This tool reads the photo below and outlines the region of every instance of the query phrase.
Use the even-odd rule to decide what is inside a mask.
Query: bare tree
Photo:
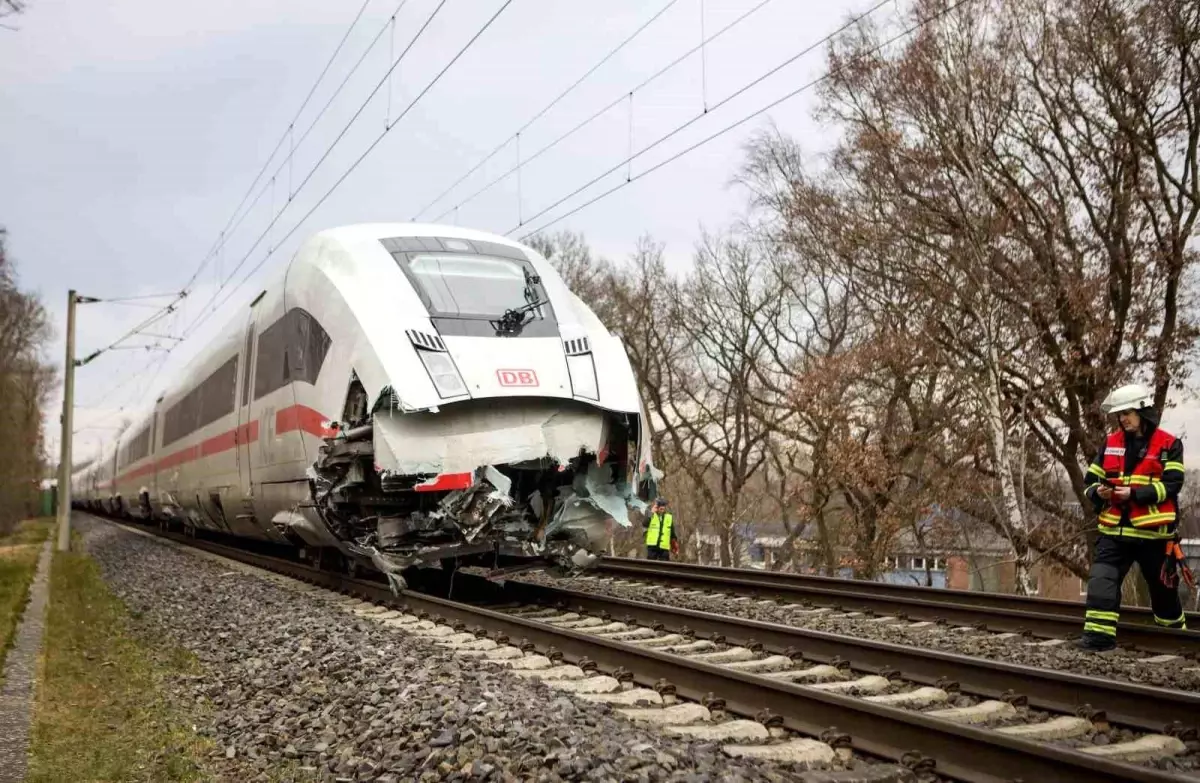
[[[769,409],[762,408],[763,393],[758,384],[758,366],[766,363],[765,327],[777,320],[784,295],[766,276],[766,262],[757,243],[733,234],[705,238],[697,248],[694,272],[681,281],[666,272],[661,245],[644,237],[626,262],[616,265],[594,256],[580,235],[562,233],[534,240],[535,247],[552,262],[571,286],[623,341],[640,384],[653,431],[656,460],[667,474],[661,488],[671,498],[685,551],[693,532],[709,531],[720,538],[719,559],[726,565],[739,563],[743,553],[736,530],[767,515],[764,473],[769,454],[768,441],[776,431]]]
[[[836,528],[856,574],[871,579],[899,531],[906,528],[937,498],[948,503],[962,486],[962,444],[948,445],[949,435],[960,426],[965,390],[962,377],[946,360],[943,349],[925,333],[913,313],[926,302],[921,293],[887,277],[863,272],[896,267],[896,248],[875,221],[862,220],[862,208],[842,191],[809,175],[795,143],[771,129],[752,140],[740,179],[750,189],[757,214],[752,224],[774,251],[774,285],[787,292],[786,317],[769,329],[771,367],[760,369],[763,384],[785,403],[793,415],[781,421],[791,438],[808,446],[807,485],[810,517],[817,523],[824,568],[833,570],[832,528]]]
[[[805,235],[789,232],[788,208],[792,185],[805,177],[799,148],[773,128],[753,139],[737,181],[751,192],[751,211],[742,228],[756,240],[771,263],[764,271],[770,286],[777,289],[783,298],[775,319],[758,323],[764,353],[752,364],[756,379],[756,410],[766,412],[769,426],[776,431],[770,440],[768,484],[784,526],[786,539],[772,567],[790,567],[799,553],[797,542],[809,524],[813,524],[820,569],[831,576],[839,569],[836,551],[840,520],[846,509],[830,459],[835,430],[849,416],[849,408],[841,404],[855,383],[851,373],[844,372],[840,357],[855,344],[863,320],[857,317],[835,246],[826,243],[824,230]]]
[[[606,325],[611,327],[616,320],[613,310],[615,305],[614,286],[619,275],[613,263],[594,254],[582,234],[566,231],[550,235],[535,235],[529,239],[529,244],[552,263],[572,293],[586,303]]]
[[[13,17],[24,12],[26,5],[25,0],[0,0],[0,20],[4,20],[8,17]],[[0,21],[0,29],[15,31],[17,28],[3,21]]]
[[[972,463],[980,491],[997,498],[991,520],[1014,544],[1021,587],[1031,589],[1031,567],[1039,552],[1080,574],[1086,570],[1086,539],[1077,534],[1083,515],[1069,510],[1044,469],[1053,461],[1082,501],[1083,469],[1107,430],[1099,403],[1111,388],[1140,376],[1152,381],[1160,405],[1197,351],[1194,303],[1186,293],[1197,256],[1193,236],[1200,205],[1200,8],[1182,0],[985,0],[951,9],[948,0],[917,0],[904,23],[925,22],[908,44],[888,48],[879,44],[889,34],[863,21],[830,48],[831,77],[823,87],[821,116],[845,131],[823,172],[806,174],[796,148],[777,134],[767,134],[751,149],[749,178],[756,203],[773,217],[766,223],[780,242],[831,267],[861,325],[839,361],[844,367],[856,350],[878,358],[851,386],[875,422],[878,444],[897,442],[883,435],[895,412],[917,399],[928,399],[933,418],[909,415],[945,435],[944,450],[922,463],[927,445],[910,442],[908,456],[929,471]],[[852,507],[866,508],[862,482],[846,484]],[[887,345],[910,358],[895,362]],[[868,419],[857,413],[860,435]]]
[[[41,413],[53,381],[53,373],[41,362],[41,352],[51,333],[45,311],[37,300],[19,289],[5,246],[6,232],[0,228],[0,432],[5,438],[6,448],[0,451],[0,534],[32,512],[38,483],[44,472]]]
[[[706,237],[698,246],[693,273],[675,288],[671,307],[658,314],[673,321],[671,328],[678,331],[678,350],[672,352],[667,394],[651,394],[665,442],[675,456],[672,465],[700,500],[691,521],[697,529],[709,529],[719,536],[721,563],[738,565],[741,555],[734,528],[740,523],[753,522],[761,515],[762,492],[752,482],[766,464],[772,422],[755,405],[756,364],[766,358],[761,326],[776,319],[782,297],[762,276],[763,260],[754,245],[731,234],[723,237]]]

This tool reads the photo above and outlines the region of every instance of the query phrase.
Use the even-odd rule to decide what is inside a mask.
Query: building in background
[[[934,509],[921,521],[897,533],[881,563],[876,581],[947,589],[1008,593],[1015,592],[1014,552],[1009,542],[989,525],[953,509]],[[686,541],[686,559],[707,565],[721,565],[722,548],[727,546],[734,567],[812,574],[824,573],[817,524],[808,522],[789,527],[776,520],[734,524],[726,544],[720,535],[707,529],[693,532]],[[1082,603],[1086,595],[1086,579],[1047,562],[1039,562],[1034,575],[1038,596]],[[1185,509],[1182,525],[1183,546],[1193,569],[1200,576],[1200,513]],[[836,568],[833,577],[853,578],[852,555],[848,547],[835,547]],[[1199,608],[1200,595],[1184,595],[1184,604],[1192,610]],[[625,546],[624,556],[641,557],[639,546]],[[788,548],[794,549],[794,557],[788,557]]]

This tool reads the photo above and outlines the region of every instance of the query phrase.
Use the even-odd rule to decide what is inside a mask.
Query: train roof
[[[378,248],[385,252],[409,248],[392,245],[386,240],[402,240],[406,238],[428,238],[444,240],[467,240],[475,251],[483,254],[518,256],[526,259],[574,298],[548,262],[532,248],[508,237],[475,229],[443,224],[402,222],[371,222],[330,227],[309,235],[285,264],[278,265],[244,303],[229,312],[220,326],[187,363],[192,369],[205,368],[240,344],[245,316],[244,306],[260,295],[261,290],[282,285],[291,269],[297,265],[321,267],[327,272],[335,266],[352,273],[358,270],[360,256],[353,251],[367,242],[381,243]],[[149,419],[161,399],[164,405],[171,403],[164,397],[180,392],[178,371],[155,391],[155,398],[131,412],[129,427],[123,432],[105,439],[95,463],[76,471],[77,476],[104,469],[104,462],[111,459],[122,438],[135,434],[140,426]],[[332,258],[320,251],[332,244],[348,251],[344,256]],[[603,328],[593,314],[588,320],[589,326]],[[444,249],[459,250],[447,244]],[[429,243],[420,243],[428,250]]]
[[[343,225],[324,229],[307,237],[287,263],[274,270],[263,284],[262,289],[282,284],[291,268],[297,264],[314,264],[321,267],[327,266],[320,253],[313,253],[324,243],[332,242],[348,250],[366,241],[381,242],[385,240],[418,237],[467,240],[476,244],[478,251],[495,253],[499,246],[518,251],[539,269],[539,273],[551,271],[548,263],[534,250],[528,246],[504,236],[474,229],[442,224],[399,222],[378,222]],[[215,356],[229,351],[230,347],[239,343],[245,314],[240,306],[229,313],[222,325],[190,362],[197,366],[207,366]],[[337,263],[355,265],[356,256],[351,252],[346,258],[340,259]],[[169,393],[171,386],[170,382],[158,396]]]
[[[373,223],[351,224],[325,229],[311,236],[304,244],[317,240],[324,239],[349,242],[367,240],[380,240],[401,237],[443,237],[501,244],[529,252],[529,247],[507,237],[479,230],[450,225],[402,222],[390,223]]]

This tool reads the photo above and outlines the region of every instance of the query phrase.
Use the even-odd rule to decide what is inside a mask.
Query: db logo
[[[495,371],[500,385],[508,387],[536,387],[539,385],[536,373],[532,370],[503,369]]]

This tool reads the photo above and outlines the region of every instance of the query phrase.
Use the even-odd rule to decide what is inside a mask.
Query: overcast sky
[[[179,311],[155,326],[155,335],[183,335],[215,294],[222,306],[171,352],[112,351],[77,372],[75,459],[91,453],[130,408],[150,402],[211,334],[258,293],[263,276],[279,268],[304,238],[325,227],[366,221],[434,220],[519,236],[807,83],[824,71],[821,46],[736,98],[713,108],[748,83],[806,48],[879,0],[608,0],[601,2],[514,0],[423,98],[413,101],[505,2],[488,0],[370,0],[328,73],[289,133],[288,127],[363,1],[291,0],[183,2],[30,0],[27,11],[0,32],[0,214],[23,284],[41,294],[59,331],[52,357],[61,366],[67,289],[102,298],[180,291],[234,215],[242,216],[220,253],[208,261]],[[600,253],[623,257],[642,233],[664,241],[672,268],[685,271],[700,231],[725,227],[744,207],[744,193],[729,184],[748,136],[771,120],[814,152],[831,143],[830,133],[810,120],[814,95],[810,90],[553,226],[582,231]],[[625,48],[519,136],[522,161],[698,44],[710,35],[762,3],[762,7],[704,49],[654,81],[488,192],[466,199],[518,162],[514,133],[656,13],[668,9]],[[77,350],[80,356],[108,344],[153,309],[94,303],[79,308]],[[692,125],[560,206],[557,201],[636,152],[696,116]],[[385,84],[351,124],[351,118],[440,3],[442,7]],[[281,138],[283,142],[253,196],[253,209],[234,211]],[[507,147],[440,201],[430,203],[498,145]],[[304,217],[390,124],[392,129],[311,215]],[[367,57],[302,142],[301,138],[364,51]],[[881,22],[893,20],[905,3],[896,1],[874,12]],[[47,429],[57,445],[58,401]],[[1181,416],[1169,414],[1163,424],[1185,428]]]

